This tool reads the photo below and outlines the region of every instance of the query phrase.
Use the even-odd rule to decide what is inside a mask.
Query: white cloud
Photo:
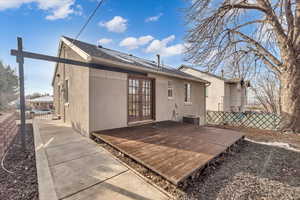
[[[46,16],[46,19],[51,20],[62,19],[67,17],[72,14],[81,15],[82,13],[82,9],[80,5],[75,5],[75,0],[0,0],[0,11],[3,10],[15,8],[19,8],[21,5],[35,3],[39,9],[50,12],[50,14]]]
[[[104,44],[102,45],[107,44],[108,44],[112,42],[112,39],[106,38],[102,38],[98,40],[99,45],[100,44]]]
[[[99,25],[107,28],[108,30],[108,31],[112,32],[121,33],[125,31],[126,31],[127,27],[127,22],[128,20],[123,18],[120,16],[115,16],[114,18],[109,21],[105,22],[100,22]]]
[[[151,35],[146,35],[148,36],[142,36],[138,38],[132,37],[128,37],[122,40],[119,45],[123,47],[127,47],[129,49],[135,49],[139,47],[140,46],[148,44],[148,43],[154,39]]]
[[[176,36],[172,35],[168,37],[163,39],[164,40],[156,40],[152,41],[148,47],[146,48],[146,52],[149,53],[155,53],[159,54],[163,56],[172,56],[177,55],[183,53],[185,49],[185,45],[183,44],[179,44],[168,46],[168,42],[169,43],[175,39],[175,37]]]
[[[149,17],[145,19],[145,22],[152,22],[160,20],[159,19],[163,14],[164,13],[159,13],[158,15]]]

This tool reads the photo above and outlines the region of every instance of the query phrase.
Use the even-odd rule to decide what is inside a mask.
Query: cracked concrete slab
[[[87,155],[98,152],[102,152],[100,148],[95,148],[95,144],[93,144],[90,142],[85,140],[81,140],[79,141],[71,142],[63,145],[59,145],[52,147],[47,148],[46,151],[47,153],[50,166],[56,165],[67,161],[76,159],[81,157]]]
[[[61,164],[51,167],[55,187],[59,198],[63,198],[76,192],[92,186],[107,179],[117,175],[127,170],[127,168],[122,165],[105,152],[96,152],[96,153],[81,157],[81,158],[70,161],[65,162]]]
[[[101,200],[105,199],[124,200],[165,200],[169,199],[150,185],[130,171],[121,174],[97,185],[84,191],[65,199],[68,200],[77,200],[81,199],[88,200]]]

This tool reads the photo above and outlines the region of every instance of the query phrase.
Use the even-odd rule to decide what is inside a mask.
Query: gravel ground
[[[7,172],[0,166],[0,200],[38,200],[38,185],[37,180],[35,158],[34,145],[32,125],[27,125],[27,136],[26,138],[27,150],[25,153],[21,148],[21,144],[19,134],[16,136],[11,145],[8,153],[6,156],[4,163],[5,168],[13,173],[11,174]]]
[[[261,199],[266,200],[296,200],[300,199],[300,153],[295,152],[276,147],[269,146],[251,143],[252,142],[243,141],[231,152],[229,152],[222,157],[217,159],[222,160],[215,166],[207,167],[198,178],[190,182],[190,185],[186,191],[186,195],[180,199],[189,200],[199,199],[208,200],[230,200],[228,199],[237,200]]]
[[[276,147],[257,144],[246,141],[241,141],[237,144],[232,146],[226,153],[222,154],[211,163],[204,169],[196,173],[190,178],[180,187],[176,187],[155,173],[139,164],[130,158],[105,143],[98,141],[98,143],[124,162],[164,189],[178,199],[183,200],[254,200],[300,200],[300,153]],[[268,135],[263,138],[268,142]],[[253,135],[252,139],[256,139]]]

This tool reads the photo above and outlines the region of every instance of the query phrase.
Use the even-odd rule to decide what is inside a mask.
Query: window
[[[69,80],[65,80],[65,86],[64,95],[66,104],[68,101],[69,103],[69,90],[68,92],[69,88]]]
[[[184,84],[185,88],[185,97],[184,102],[187,103],[191,103],[191,84],[190,83],[186,83]]]
[[[172,82],[170,81],[168,81],[168,99],[173,99],[173,89]]]

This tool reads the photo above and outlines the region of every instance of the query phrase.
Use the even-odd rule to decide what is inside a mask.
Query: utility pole
[[[26,132],[25,119],[25,103],[24,84],[24,66],[23,68],[24,63],[23,50],[22,38],[18,37],[17,39],[18,47],[18,53],[16,57],[16,60],[19,65],[19,79],[20,105],[20,111],[21,127],[20,131],[23,150],[26,150],[25,136]]]

